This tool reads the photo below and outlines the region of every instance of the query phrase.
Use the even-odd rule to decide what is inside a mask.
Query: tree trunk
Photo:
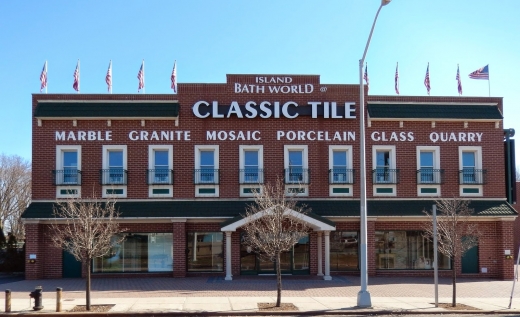
[[[282,286],[281,273],[280,256],[280,252],[277,252],[276,257],[276,262],[277,282],[277,298],[276,307],[280,307],[281,305],[281,296]]]
[[[87,262],[86,289],[86,310],[89,311],[91,310],[91,302],[90,298],[91,284],[91,276],[90,269],[91,263],[89,259]]]
[[[456,307],[456,274],[455,261],[456,260],[452,259],[452,307]]]

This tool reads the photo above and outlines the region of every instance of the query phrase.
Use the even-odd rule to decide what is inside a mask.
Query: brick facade
[[[239,194],[239,145],[263,145],[264,182],[275,182],[285,168],[284,145],[305,145],[308,149],[308,167],[312,174],[307,195],[300,200],[325,199],[359,200],[359,173],[356,171],[351,197],[331,197],[329,191],[329,145],[348,145],[352,147],[352,169],[359,172],[359,122],[358,115],[359,85],[321,84],[319,76],[286,76],[296,88],[288,93],[269,93],[269,85],[282,88],[283,84],[266,84],[263,92],[257,90],[257,75],[228,75],[225,84],[178,84],[178,95],[34,94],[32,100],[33,114],[39,104],[51,101],[60,103],[93,101],[107,103],[176,102],[180,105],[177,119],[117,118],[97,118],[93,115],[82,118],[33,118],[33,202],[56,200],[56,187],[53,183],[51,171],[57,169],[56,146],[61,145],[81,146],[81,196],[102,196],[99,171],[103,166],[102,157],[103,145],[126,145],[128,178],[126,198],[118,198],[118,201],[234,200],[242,199]],[[459,197],[460,146],[477,146],[481,148],[483,169],[487,170],[486,182],[482,187],[483,195],[469,198],[473,200],[486,199],[504,200],[503,131],[502,121],[482,120],[372,120],[368,116],[369,122],[366,128],[367,199],[426,199],[418,196],[417,181],[417,146],[440,146],[440,166],[444,171],[444,182],[440,185],[442,198]],[[308,102],[335,102],[342,107],[346,101],[354,104],[356,118],[330,119],[319,110],[316,118],[303,114],[294,119],[285,118],[282,112],[279,118],[238,118],[236,113],[227,118],[197,118],[191,107],[202,99],[211,105],[203,108],[211,110],[213,101],[228,106],[236,101],[243,111],[247,102],[296,102],[299,108],[309,108]],[[196,215],[167,219],[150,219],[144,213],[142,221],[121,218],[121,223],[126,232],[173,233],[173,277],[199,275],[187,272],[186,247],[187,232],[218,232],[223,218],[201,219]],[[513,235],[514,217],[490,217],[477,222],[485,234],[480,241],[478,257],[479,268],[487,268],[487,273],[474,274],[475,277],[512,278],[512,261],[504,258],[504,250],[512,250],[520,239]],[[48,225],[44,219],[30,219],[26,224],[26,253],[38,256],[36,262],[27,264],[26,279],[59,278],[62,273],[62,252],[50,246]],[[149,198],[149,187],[145,180],[145,171],[149,165],[149,145],[173,145],[173,198]],[[432,271],[406,270],[379,270],[376,265],[375,230],[416,231],[422,229],[422,219],[400,218],[369,218],[367,228],[368,242],[368,275],[431,275]],[[199,145],[218,145],[220,178],[218,197],[196,197],[192,171],[197,168],[195,164],[195,148]],[[394,146],[397,159],[395,166],[400,172],[395,197],[374,196],[372,174],[373,161],[372,148],[381,145]],[[390,103],[443,104],[494,104],[502,112],[502,98],[367,96],[368,103],[386,102]],[[240,230],[232,233],[231,250],[232,276],[240,276]],[[318,270],[318,233],[312,231],[309,236],[310,259],[309,273],[316,276]],[[332,219],[338,231],[359,231],[359,219]],[[103,137],[110,130],[111,140],[77,140],[79,131],[94,131]],[[236,134],[257,131],[258,140],[230,140],[231,130]],[[151,140],[154,131],[172,131],[173,140]],[[470,141],[459,137],[470,132],[481,134],[481,139]],[[57,140],[56,132],[72,133],[76,139]],[[134,136],[142,137],[141,131],[147,133],[148,140],[130,140],[131,131],[137,131]],[[432,140],[430,136],[433,132],[446,135],[446,139]],[[282,133],[286,135],[291,131],[295,131],[296,140],[278,136]],[[226,239],[224,234],[224,271],[210,274],[225,275],[225,253]],[[345,140],[333,139],[337,131],[340,136],[354,136]],[[208,140],[208,131],[215,131],[216,140]],[[455,259],[455,269],[461,274],[460,259]],[[219,140],[219,131],[228,136],[226,140]],[[386,140],[373,137],[384,135],[388,136]],[[442,271],[442,275],[450,276],[451,271]],[[326,252],[322,238],[323,260]],[[341,274],[358,274],[357,270]],[[312,86],[312,93],[303,93]],[[392,132],[397,135],[397,139],[391,139]],[[237,82],[242,89],[237,93]],[[452,133],[457,139],[448,138]]]

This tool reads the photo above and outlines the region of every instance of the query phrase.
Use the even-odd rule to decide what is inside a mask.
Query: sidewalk
[[[109,304],[113,306],[108,313],[202,313],[206,312],[230,315],[250,314],[258,311],[257,302],[276,302],[276,282],[273,277],[237,277],[232,281],[225,281],[220,277],[191,277],[189,278],[97,278],[92,280],[92,305]],[[375,314],[379,312],[398,312],[412,314],[435,312],[448,312],[448,310],[434,307],[434,287],[432,278],[393,278],[375,277],[368,280],[373,307],[369,309],[360,309],[356,307],[356,297],[360,288],[359,277],[349,276],[333,276],[332,282],[310,277],[285,277],[281,279],[283,284],[282,302],[295,304],[299,311],[292,313],[339,314]],[[30,303],[28,294],[37,286],[43,286],[43,310],[39,313],[54,313],[56,305],[56,287],[63,287],[62,307],[64,312],[76,306],[85,304],[84,279],[64,279],[25,281],[8,281],[4,284],[0,278],[1,297],[0,312],[4,311],[5,289],[10,289],[12,293],[12,313],[33,313],[32,307],[34,302]],[[459,279],[457,285],[457,302],[477,308],[480,312],[520,313],[520,289],[515,294],[511,309],[508,308],[513,281],[505,281],[474,279]],[[439,279],[439,303],[451,303],[451,279]],[[457,313],[471,313],[471,311],[453,311]],[[271,311],[269,315],[277,315]]]

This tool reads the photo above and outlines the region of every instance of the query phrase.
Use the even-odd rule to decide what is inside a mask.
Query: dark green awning
[[[235,218],[235,220],[229,219],[230,223],[238,220],[241,214],[245,213],[246,206],[253,203],[253,200],[211,200],[189,201],[183,200],[181,201],[125,201],[115,203],[121,216],[131,218],[140,217],[153,218]],[[369,200],[367,208],[368,216],[387,217],[409,217],[424,216],[422,210],[430,210],[435,201],[431,200]],[[358,200],[335,200],[303,200],[299,201],[312,210],[309,216],[326,223],[331,220],[323,220],[322,217],[359,217],[360,205]],[[486,217],[516,216],[517,212],[504,200],[471,200],[469,207],[473,209],[473,216]],[[52,210],[54,203],[50,202],[32,202],[21,217],[27,219],[47,219],[54,218]]]
[[[371,119],[449,119],[472,120],[499,120],[503,119],[502,113],[496,105],[464,105],[456,104],[452,105],[424,104],[381,104],[368,104],[368,113]]]
[[[92,102],[39,102],[35,110],[34,116],[38,118],[97,118],[153,118],[169,118],[178,117],[179,111],[179,104],[171,102]]]

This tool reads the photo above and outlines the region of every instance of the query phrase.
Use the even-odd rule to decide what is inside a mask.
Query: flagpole
[[[144,58],[142,62],[143,70],[143,92],[145,95],[146,91],[145,93],[146,86],[145,81],[145,73]]]
[[[110,94],[112,94],[113,86],[112,87],[113,83],[113,77],[112,66],[112,62],[110,59],[110,68],[109,66],[110,70]]]

